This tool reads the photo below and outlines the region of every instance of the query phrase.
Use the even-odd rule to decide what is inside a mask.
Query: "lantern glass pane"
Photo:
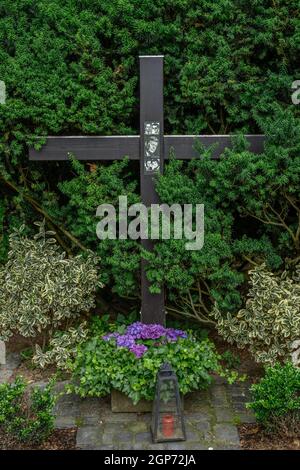
[[[178,403],[177,397],[179,397],[178,386],[176,378],[170,376],[168,377],[160,377],[158,385],[158,394],[156,398],[156,408],[153,414],[152,429],[154,433],[154,439],[159,442],[166,441],[170,441],[183,440],[185,436],[182,424],[182,412],[180,402],[180,399]]]

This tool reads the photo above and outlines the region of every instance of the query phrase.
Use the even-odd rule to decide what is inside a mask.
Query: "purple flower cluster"
[[[174,342],[181,338],[185,338],[188,336],[184,331],[172,328],[166,328],[158,324],[144,324],[140,322],[136,322],[127,327],[125,334],[113,333],[108,334],[102,337],[105,341],[109,341],[112,338],[116,339],[116,345],[119,347],[124,347],[128,349],[139,358],[148,350],[147,346],[135,342],[138,340],[154,340],[163,337],[168,341]]]
[[[134,337],[128,334],[123,334],[125,335],[121,335],[116,338],[116,342],[118,347],[125,347],[129,349],[130,349],[135,346],[135,341]]]

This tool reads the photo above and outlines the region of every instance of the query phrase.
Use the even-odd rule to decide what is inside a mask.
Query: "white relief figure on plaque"
[[[144,161],[144,165],[145,169],[147,172],[151,172],[158,171],[160,167],[160,162],[159,158],[153,159],[148,159]]]
[[[145,122],[144,129],[145,136],[146,135],[159,135],[160,133],[160,123],[158,122]]]
[[[155,136],[150,136],[145,138],[145,157],[151,157],[156,156],[159,152],[159,138]]]

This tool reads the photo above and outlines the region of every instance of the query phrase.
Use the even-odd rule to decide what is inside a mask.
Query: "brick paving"
[[[154,444],[151,439],[150,428],[151,413],[112,413],[109,398],[102,399],[90,398],[81,399],[75,395],[65,395],[60,398],[55,409],[57,427],[78,426],[77,439],[77,447],[81,449],[108,450],[191,450],[218,449],[240,449],[240,444],[237,425],[246,422],[254,422],[254,417],[245,407],[245,403],[249,398],[248,384],[236,384],[231,386],[216,382],[208,391],[194,392],[185,398],[185,418],[187,438],[185,442],[164,443]]]
[[[151,439],[150,428],[151,413],[115,413],[111,411],[110,398],[88,398],[82,399],[78,396],[64,393],[66,382],[61,382],[56,385],[57,391],[62,393],[55,407],[56,428],[65,428],[77,426],[77,445],[78,449],[101,450],[173,450],[240,449],[240,441],[236,425],[255,421],[251,412],[245,408],[245,404],[249,399],[249,383],[239,383],[231,385],[225,384],[223,380],[217,379],[213,385],[207,390],[194,392],[185,397],[184,403],[187,440],[183,442],[165,443],[154,444]],[[0,366],[0,383],[8,381],[11,377],[15,368],[19,365],[20,361],[17,355],[8,355],[7,364]],[[43,382],[36,385],[44,386]]]

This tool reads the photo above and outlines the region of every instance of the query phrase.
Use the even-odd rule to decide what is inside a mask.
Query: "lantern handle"
[[[160,370],[163,372],[173,372],[173,370],[171,366],[168,362],[164,362],[166,363],[162,363],[164,364],[162,365]]]

